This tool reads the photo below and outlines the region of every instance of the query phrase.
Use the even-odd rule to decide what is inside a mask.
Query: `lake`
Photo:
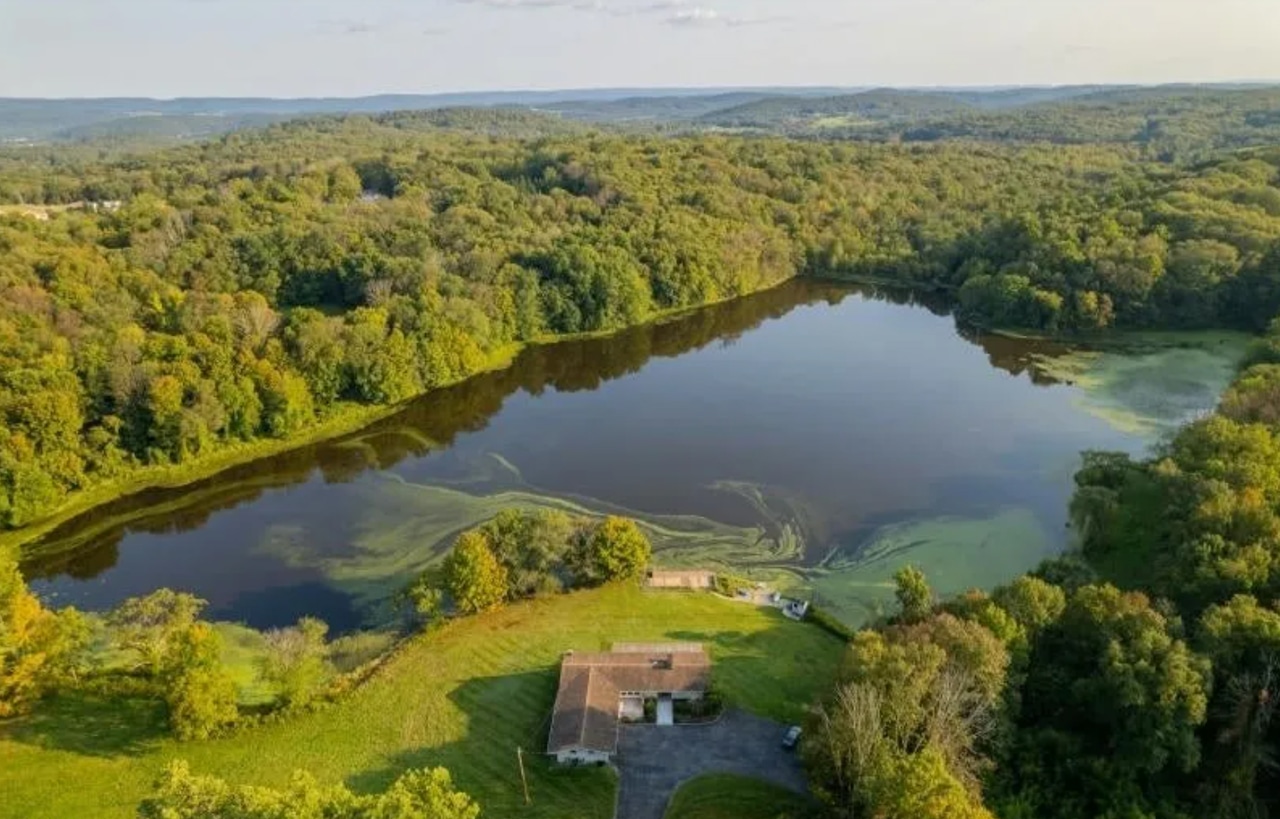
[[[267,628],[317,614],[340,632],[388,622],[395,590],[442,555],[457,534],[509,505],[557,508],[585,515],[623,513],[643,521],[662,565],[730,567],[815,599],[855,625],[890,604],[892,572],[905,563],[921,565],[941,593],[1007,581],[1068,545],[1066,508],[1080,451],[1103,448],[1142,453],[1174,426],[1214,405],[1243,349],[1239,338],[1220,335],[1150,339],[1122,350],[1095,352],[1054,343],[963,333],[940,303],[907,294],[795,280],[774,290],[606,338],[527,348],[509,368],[424,397],[359,434],[246,465],[183,489],[150,491],[109,504],[65,525],[28,549],[24,566],[34,590],[57,603],[98,610],[166,585],[210,600],[209,616]]]

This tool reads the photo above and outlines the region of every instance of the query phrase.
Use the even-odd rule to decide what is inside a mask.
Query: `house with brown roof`
[[[674,702],[700,700],[710,688],[710,660],[702,645],[687,643],[655,644],[617,643],[609,653],[567,652],[562,659],[560,681],[552,717],[548,750],[562,764],[605,763],[616,753],[619,725],[624,721],[640,721],[645,719],[645,703],[653,700],[658,725],[674,724]]]

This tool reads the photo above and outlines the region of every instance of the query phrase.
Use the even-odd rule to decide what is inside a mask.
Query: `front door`
[[[671,694],[660,694],[657,701],[656,716],[656,723],[660,726],[669,726],[674,725],[674,713],[673,700]]]

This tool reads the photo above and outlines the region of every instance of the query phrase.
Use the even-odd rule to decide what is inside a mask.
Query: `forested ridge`
[[[770,97],[702,114],[696,121],[704,126],[723,126],[829,140],[929,142],[944,140],[973,140],[998,143],[1127,144],[1158,160],[1185,162],[1202,161],[1224,151],[1280,142],[1280,119],[1275,112],[1280,93],[1275,87],[1215,87],[1175,85],[1149,88],[1089,87],[983,91],[878,89],[855,94],[815,97]]]
[[[0,218],[0,522],[16,528],[51,512],[70,494],[153,465],[191,463],[231,443],[291,437],[353,405],[389,405],[478,371],[520,343],[576,333],[616,330],[656,315],[756,291],[798,274],[871,279],[954,291],[962,314],[973,323],[1069,332],[1121,327],[1261,327],[1279,311],[1280,151],[1260,150],[1185,169],[1144,161],[1125,148],[949,146],[918,148],[717,137],[663,138],[586,133],[523,139],[453,132],[459,121],[492,134],[495,120],[533,128],[541,120],[527,113],[433,113],[305,120],[161,152],[93,163],[78,154],[64,166],[42,152],[3,164],[0,197],[28,203],[109,203],[54,212],[46,221],[16,212]]]

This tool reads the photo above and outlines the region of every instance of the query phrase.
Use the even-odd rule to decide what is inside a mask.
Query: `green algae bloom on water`
[[[441,559],[457,535],[511,506],[555,509],[577,517],[626,516],[640,521],[662,566],[727,569],[819,601],[852,624],[884,609],[890,575],[905,561],[923,567],[938,591],[952,593],[1003,582],[1067,545],[1066,509],[1080,452],[1096,448],[1142,453],[1170,426],[1211,408],[1243,348],[1242,337],[1217,334],[1122,336],[1122,342],[1082,346],[960,333],[945,311],[907,294],[795,281],[778,289],[612,336],[529,348],[510,366],[430,395],[357,434],[235,469],[192,487],[121,500],[30,547],[25,567],[36,588],[56,601],[98,610],[161,585],[192,591],[211,601],[210,616],[262,627],[291,624],[303,615],[320,616],[339,634],[392,621],[394,596],[417,572]]]

